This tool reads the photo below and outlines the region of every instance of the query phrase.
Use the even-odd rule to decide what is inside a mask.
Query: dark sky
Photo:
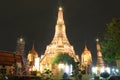
[[[23,36],[26,42],[25,49],[26,54],[31,48],[33,43],[34,42],[36,50],[39,54],[43,54],[47,45],[50,43],[54,35],[54,33],[57,17],[58,7],[58,1],[60,0],[0,0],[0,51],[7,51],[14,52],[16,48],[16,42],[18,37]],[[64,17],[66,28],[67,36],[70,42],[74,47],[76,53],[80,55],[82,52],[84,48],[85,42],[87,45],[89,50],[91,51],[92,55],[96,55],[96,49],[95,40],[98,35],[99,38],[102,34],[106,26],[106,24],[110,22],[112,18],[119,17],[120,17],[120,0],[63,0],[62,4],[63,6],[64,13]]]

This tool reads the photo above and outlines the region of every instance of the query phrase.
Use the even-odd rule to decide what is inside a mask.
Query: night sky
[[[58,9],[60,3],[59,0],[1,0],[0,3],[0,51],[4,51],[15,52],[17,43],[17,38],[21,36],[25,39],[26,43],[25,48],[26,55],[31,48],[34,41],[36,51],[40,54],[43,54],[45,50],[47,45],[50,44],[51,41],[54,35]],[[95,46],[96,40],[95,42],[96,37],[100,37],[103,33],[106,26],[106,24],[110,22],[112,18],[120,17],[120,0],[62,0],[62,4],[64,13],[64,17],[66,28],[67,36],[70,42],[74,47],[76,53],[80,55],[84,49],[85,44],[85,42],[88,47],[88,48],[95,57],[96,54],[96,44]]]

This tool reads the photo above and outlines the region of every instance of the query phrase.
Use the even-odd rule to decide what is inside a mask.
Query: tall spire
[[[84,70],[85,68],[86,74],[90,72],[89,70],[92,64],[92,57],[91,53],[88,49],[86,43],[85,46],[83,53],[82,51],[81,60],[81,67],[82,65]]]
[[[97,53],[97,66],[100,67],[104,67],[104,62],[102,56],[102,54],[100,50],[100,45],[98,37],[96,40],[97,44],[96,43]]]
[[[60,5],[58,12],[58,16],[56,25],[55,30],[55,34],[53,39],[51,43],[54,44],[61,42],[63,44],[69,44],[70,46],[70,44],[67,38],[66,33],[66,28],[64,22],[63,14],[63,10],[61,6]],[[61,41],[60,42],[60,40],[61,40]]]
[[[23,38],[24,37],[20,37],[19,39],[18,37],[17,44],[16,53],[22,55],[24,55],[25,41]]]
[[[57,24],[64,24],[63,15],[63,10],[61,6],[60,5],[58,15]]]
[[[79,60],[78,55],[76,55],[74,49],[72,45],[70,45],[70,44],[67,37],[66,32],[66,28],[64,23],[63,14],[63,10],[61,6],[60,5],[58,12],[58,16],[55,27],[55,32],[52,42],[48,45],[47,46],[44,54],[41,58],[41,62],[40,60],[41,65],[43,65],[43,69],[48,68],[51,70],[53,67],[51,66],[54,66],[50,64],[52,64],[51,61],[52,63],[52,58],[56,56],[58,54],[67,54],[72,57],[73,57],[76,62],[80,61]]]
[[[87,51],[88,49],[87,50],[87,45],[85,43],[85,47],[84,50]]]
[[[35,51],[34,44],[35,43],[33,43],[31,51]]]

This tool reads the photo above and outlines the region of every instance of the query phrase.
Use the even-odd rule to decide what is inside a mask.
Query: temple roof
[[[18,55],[13,52],[9,52],[5,51],[7,52],[3,51],[0,51],[0,65],[6,65],[10,66],[18,62],[19,62],[23,63],[21,55]]]
[[[32,48],[29,52],[28,54],[34,54],[32,55],[38,57],[38,53],[36,51],[34,47],[34,43],[32,47]]]
[[[84,50],[82,53],[82,55],[87,54],[91,54],[91,53],[88,49],[86,44]]]

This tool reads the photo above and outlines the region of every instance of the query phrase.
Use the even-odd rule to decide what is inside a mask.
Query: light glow
[[[116,68],[116,72],[119,72],[118,68],[117,70]]]
[[[92,67],[92,72],[96,74],[97,74],[97,67]]]
[[[108,67],[107,66],[106,70],[110,75],[110,68]]]
[[[69,74],[70,68],[70,66],[66,64],[65,67],[65,71],[68,75]]]
[[[100,71],[100,73],[107,72],[110,74],[110,68],[108,67],[92,67],[92,73],[99,74]]]
[[[60,63],[58,66],[59,70],[62,71],[64,72],[62,73],[67,73],[68,75],[72,75],[72,67],[73,69],[72,65],[64,64]]]
[[[100,71],[102,74],[105,70],[103,66],[101,69],[100,67]]]
[[[23,40],[21,37],[20,39],[21,43]]]
[[[62,7],[59,7],[59,10],[62,10]]]
[[[64,68],[64,64],[60,63],[58,66],[59,69],[63,69]]]
[[[40,60],[39,56],[38,58],[35,58],[35,67],[38,72],[40,69],[39,64]]]

